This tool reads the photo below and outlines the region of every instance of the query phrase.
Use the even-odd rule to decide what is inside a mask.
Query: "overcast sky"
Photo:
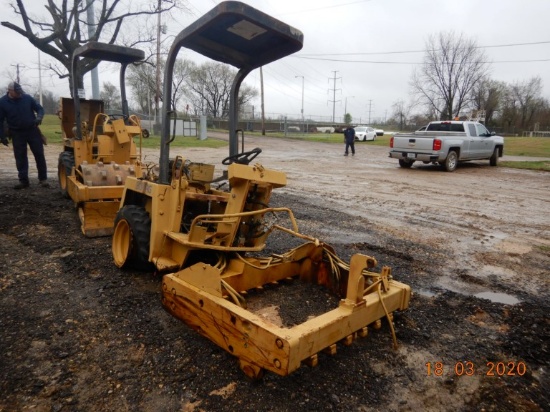
[[[422,61],[427,38],[445,30],[465,35],[484,48],[492,79],[509,83],[526,81],[536,76],[541,76],[543,84],[542,96],[550,100],[550,0],[453,0],[247,0],[248,4],[304,32],[304,46],[302,51],[264,67],[265,111],[272,116],[283,115],[299,118],[304,94],[304,112],[307,117],[341,118],[346,108],[356,122],[364,124],[389,117],[396,101],[409,101],[409,84],[412,72]],[[38,90],[38,52],[25,39],[6,28],[0,26],[0,52],[3,57],[0,63],[0,85],[7,84],[19,64],[21,81],[29,89]],[[167,41],[220,2],[213,0],[189,0],[191,13],[173,13],[168,24]],[[68,95],[68,82],[42,70],[42,86],[63,97]],[[100,83],[104,81],[119,82],[113,70],[100,67]],[[36,15],[43,14],[45,0],[25,0]],[[260,90],[259,69],[248,75],[246,82]],[[4,5],[1,19],[20,22],[7,11],[8,0],[0,0]],[[91,97],[91,85],[86,80],[87,97]],[[41,55],[42,64],[48,63],[48,56]],[[194,58],[193,53],[186,53],[181,57]],[[258,98],[254,105],[258,108],[260,103]]]

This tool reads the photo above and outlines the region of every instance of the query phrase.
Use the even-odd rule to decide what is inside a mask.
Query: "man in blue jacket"
[[[23,189],[29,187],[27,145],[29,146],[34,156],[37,166],[40,185],[44,187],[49,187],[47,180],[47,169],[41,132],[37,126],[41,124],[44,113],[44,108],[31,96],[24,93],[20,85],[16,82],[11,82],[8,86],[8,92],[4,96],[0,98],[0,123],[2,126],[6,120],[9,133],[12,139],[14,154],[18,173],[19,183],[13,189]],[[8,146],[8,140],[3,126],[0,129],[0,140],[3,145]]]
[[[348,149],[351,148],[352,156],[356,155],[355,154],[355,149],[354,145],[355,139],[355,131],[353,127],[349,126],[344,130],[345,150],[344,156],[348,156]]]

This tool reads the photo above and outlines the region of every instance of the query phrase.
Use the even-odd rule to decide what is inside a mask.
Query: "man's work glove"
[[[4,138],[1,139],[1,143],[5,146],[8,146],[8,139],[4,137]]]
[[[42,121],[42,119],[41,118],[37,118],[36,120],[35,118],[35,125],[37,126],[41,125]]]

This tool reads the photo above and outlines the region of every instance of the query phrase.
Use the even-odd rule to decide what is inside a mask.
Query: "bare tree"
[[[498,119],[501,125],[505,127],[509,132],[516,133],[522,130],[534,130],[536,122],[544,126],[550,124],[550,119],[547,118],[549,102],[541,96],[542,84],[542,80],[537,76],[526,81],[516,82],[510,85],[505,85],[502,99],[500,107],[500,115]]]
[[[449,119],[459,115],[461,111],[467,108],[470,101],[473,87],[487,75],[488,69],[484,54],[477,46],[475,42],[453,32],[449,32],[430,37],[427,42],[424,63],[420,69],[413,72],[411,84],[413,93],[426,105],[432,107],[440,114],[440,118]]]
[[[153,4],[149,2],[124,2],[120,0],[99,0],[100,8],[95,13],[94,35],[88,36],[88,24],[86,18],[87,9],[93,6],[93,1],[87,0],[44,0],[44,7],[48,14],[44,16],[33,16],[28,13],[24,3],[30,4],[30,0],[17,0],[9,4],[13,11],[21,20],[19,25],[12,21],[1,21],[3,26],[20,34],[41,51],[56,60],[60,65],[53,64],[49,67],[61,77],[72,76],[71,69],[71,58],[75,49],[89,41],[101,41],[113,44],[134,26],[142,30],[131,31],[137,35],[130,40],[130,36],[124,39],[124,44],[131,47],[143,42],[153,42],[155,34],[153,30],[144,30],[142,22],[143,17],[152,16],[168,12],[180,6],[183,0],[159,0]],[[83,87],[83,75],[98,66],[99,61],[92,59],[86,58],[81,60],[77,81],[79,87]]]
[[[200,112],[215,117],[228,117],[230,93],[232,84],[236,71],[226,64],[215,62],[206,62],[199,66],[194,65],[190,69],[190,74],[187,85],[187,95],[194,107],[194,112]],[[243,84],[240,89],[238,101],[239,106],[242,107],[252,99],[258,95],[258,91],[250,86]]]
[[[406,125],[407,125],[409,116],[411,111],[415,104],[413,103],[406,104],[402,99],[393,103],[392,108],[392,117],[399,126],[399,130],[403,130]]]
[[[150,109],[154,106],[154,102],[156,90],[156,69],[155,65],[147,63],[131,66],[127,78],[127,82],[131,89],[133,97],[142,113],[149,113]],[[172,83],[172,92],[171,101],[173,110],[183,111],[182,105],[182,99],[187,96],[187,83],[189,80],[191,70],[194,66],[193,62],[187,60],[177,59],[174,68]],[[166,63],[164,59],[159,62],[162,71]],[[162,96],[160,98],[162,102]]]
[[[102,99],[106,110],[114,111],[112,110],[118,110],[122,111],[121,95],[117,87],[113,84],[109,82],[103,82],[103,89],[100,93],[101,101]]]
[[[191,71],[194,65],[191,61],[179,59],[175,61],[174,70],[172,81],[172,95],[171,99],[174,111],[181,107],[182,100],[186,94],[186,87],[188,82],[191,75]],[[183,111],[183,108],[180,110]]]
[[[59,108],[59,96],[55,95],[52,91],[46,90],[42,90],[42,105],[44,109],[46,114],[56,114]],[[40,98],[38,91],[33,93],[33,97],[39,102]]]
[[[536,113],[544,107],[544,102],[541,96],[542,84],[541,78],[537,76],[526,81],[513,83],[509,92],[514,96],[518,111],[519,111],[520,120],[519,127],[525,130],[531,126],[532,126],[532,121]]]
[[[517,100],[516,96],[512,92],[511,87],[507,86],[503,91],[503,95],[501,100],[500,115],[500,123],[509,131],[516,128],[515,127],[518,117],[518,107]]]
[[[251,86],[247,84],[242,84],[240,89],[239,91],[238,104],[241,112],[243,111],[242,110],[251,100],[259,96],[258,90]],[[228,103],[229,105],[229,100]]]
[[[152,64],[144,63],[142,64],[130,66],[127,77],[127,83],[131,90],[133,98],[141,113],[146,113],[150,114],[152,108],[154,108],[154,102],[156,90],[156,67]],[[163,61],[159,62],[163,65]]]
[[[485,123],[490,124],[492,123],[494,115],[501,105],[505,93],[506,87],[505,83],[488,79],[484,79],[476,84],[473,88],[472,93],[472,109],[477,110],[485,110]]]
[[[227,65],[215,62],[206,62],[199,66],[193,66],[188,84],[189,92],[188,96],[193,103],[195,107],[204,107],[202,112],[214,117],[223,117],[224,110],[228,109],[226,103],[229,97],[232,79],[231,70]]]

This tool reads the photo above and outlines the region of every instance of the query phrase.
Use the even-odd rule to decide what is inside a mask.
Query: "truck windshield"
[[[442,123],[430,123],[427,128],[426,130],[429,131],[440,131],[461,132],[465,132],[464,127],[462,123],[461,123],[440,122]]]

